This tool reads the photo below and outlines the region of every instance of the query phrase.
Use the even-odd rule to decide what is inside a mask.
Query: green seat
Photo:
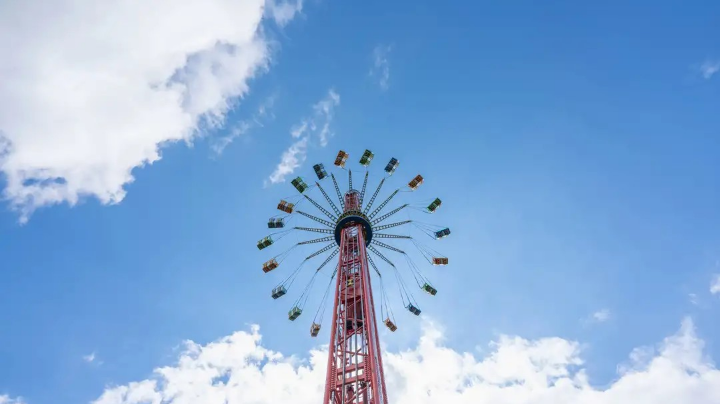
[[[425,291],[431,295],[436,295],[437,291],[436,289],[429,284],[427,283],[425,283],[422,288]]]
[[[257,246],[259,250],[261,250],[269,246],[273,243],[273,241],[270,236],[268,236],[258,241]]]
[[[434,212],[439,208],[442,202],[441,201],[439,198],[436,198],[427,208],[429,212],[433,213]]]
[[[360,159],[360,164],[364,166],[368,166],[372,160],[374,156],[374,155],[370,150],[366,150],[363,154]]]
[[[289,311],[288,316],[289,316],[289,320],[293,321],[299,317],[302,313],[302,309],[296,306],[297,307],[295,307]]]
[[[300,193],[302,193],[309,188],[308,187],[302,179],[301,177],[298,177],[291,181],[292,186],[293,185]]]

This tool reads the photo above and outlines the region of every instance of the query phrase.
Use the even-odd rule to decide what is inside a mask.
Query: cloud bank
[[[257,0],[160,0],[149,2],[110,0],[100,2],[88,0],[28,1],[0,2],[0,48],[4,50],[0,65],[0,168],[7,181],[3,196],[25,221],[39,207],[66,202],[73,205],[83,196],[93,196],[105,205],[120,202],[126,194],[124,186],[133,181],[132,170],[161,159],[160,148],[172,142],[193,140],[204,128],[222,126],[227,111],[239,97],[248,93],[249,81],[269,68],[270,46],[261,25],[264,14],[283,26],[301,11],[302,1],[273,1]]]
[[[441,331],[427,323],[416,347],[400,353],[386,353],[386,376],[389,398],[396,404],[643,404],[674,403],[712,404],[720,402],[720,372],[703,354],[703,342],[696,335],[692,321],[686,318],[676,334],[667,338],[655,348],[640,348],[632,352],[627,364],[621,366],[616,380],[603,389],[592,386],[584,369],[579,343],[559,338],[545,338],[533,341],[515,336],[502,336],[490,345],[489,354],[481,359],[470,353],[456,351],[444,345]],[[187,342],[176,364],[155,370],[152,378],[124,385],[107,388],[93,404],[188,404],[201,402],[205,404],[257,404],[285,402],[307,404],[321,402],[325,376],[326,351],[312,350],[306,360],[286,356],[263,347],[259,329],[255,325],[249,332],[241,331],[206,345]]]

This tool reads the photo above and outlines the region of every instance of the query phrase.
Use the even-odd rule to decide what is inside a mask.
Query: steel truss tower
[[[335,231],[340,233],[340,250],[333,314],[324,400],[323,404],[347,404],[351,403],[374,404],[387,404],[386,390],[369,269],[366,245],[372,237],[371,229],[367,219],[360,211],[359,193],[351,189],[345,196],[345,211]]]

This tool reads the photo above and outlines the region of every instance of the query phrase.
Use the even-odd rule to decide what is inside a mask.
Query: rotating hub
[[[341,233],[343,229],[351,226],[360,224],[362,227],[363,235],[365,240],[366,246],[369,245],[372,239],[372,227],[370,223],[369,218],[360,211],[348,211],[339,216],[335,229],[334,234],[337,245],[339,246],[341,242]]]

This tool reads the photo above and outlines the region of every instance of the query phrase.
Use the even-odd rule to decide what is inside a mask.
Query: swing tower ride
[[[417,204],[404,203],[384,214],[383,210],[399,193],[415,191],[425,180],[419,174],[402,187],[392,191],[387,198],[373,210],[374,202],[399,165],[397,158],[391,158],[384,169],[384,174],[372,196],[366,202],[365,197],[369,174],[367,168],[375,155],[367,149],[360,158],[360,165],[366,168],[361,190],[353,189],[351,169],[345,168],[349,155],[340,150],[334,163],[336,167],[348,171],[348,190],[343,194],[334,174],[328,175],[322,163],[312,166],[318,181],[310,187],[300,176],[291,181],[299,195],[281,200],[277,207],[283,214],[269,218],[268,227],[277,231],[257,242],[258,249],[263,250],[292,232],[325,233],[323,237],[300,241],[263,264],[263,272],[272,272],[297,247],[319,243],[327,244],[305,258],[295,270],[272,290],[271,297],[276,300],[285,295],[305,264],[313,258],[329,253],[312,275],[310,281],[287,315],[292,322],[301,315],[313,284],[318,274],[326,275],[330,280],[311,326],[310,333],[312,337],[318,337],[330,290],[333,296],[329,351],[323,404],[388,404],[376,314],[376,304],[373,293],[373,282],[380,287],[379,311],[385,325],[392,333],[398,329],[386,295],[382,274],[387,272],[394,275],[403,305],[412,314],[418,316],[421,312],[411,291],[405,283],[398,267],[384,254],[383,249],[404,256],[409,271],[420,289],[433,296],[438,293],[406,251],[387,243],[407,239],[431,265],[447,265],[448,259],[422,243],[411,234],[391,234],[382,232],[395,227],[397,231],[408,227],[419,230],[437,241],[451,234],[448,228],[420,222],[409,217],[399,222],[381,224],[395,214],[416,211],[432,215],[440,206],[441,200],[436,198]],[[321,227],[289,226],[292,219],[301,216],[319,223]],[[320,184],[330,178],[338,198],[334,201]],[[298,209],[298,205],[306,201],[315,207],[322,218]],[[320,204],[308,194],[316,187],[328,205]],[[338,255],[338,260],[333,272],[328,275],[320,271]],[[381,271],[373,260],[373,256],[380,259],[387,268]],[[376,277],[371,281],[371,266]]]

